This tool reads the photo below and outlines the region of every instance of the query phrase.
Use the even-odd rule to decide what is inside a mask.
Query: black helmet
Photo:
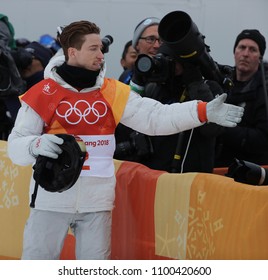
[[[64,140],[63,144],[59,146],[62,150],[62,152],[57,159],[54,159],[47,157],[39,155],[33,168],[34,170],[33,177],[38,185],[42,186],[46,191],[53,192],[62,192],[69,189],[74,185],[78,178],[81,172],[83,164],[85,160],[86,154],[86,148],[84,142],[80,138],[76,140],[74,136],[67,134],[55,134]]]

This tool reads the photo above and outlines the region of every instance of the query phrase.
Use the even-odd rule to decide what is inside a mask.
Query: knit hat
[[[243,30],[237,37],[235,42],[233,51],[235,52],[235,49],[238,44],[240,40],[245,39],[250,39],[256,42],[258,45],[261,56],[263,56],[266,48],[266,43],[265,38],[258,30],[254,29],[245,29],[247,30]]]
[[[155,17],[148,17],[141,21],[136,27],[134,31],[133,39],[132,41],[132,45],[135,49],[139,39],[144,31],[147,27],[155,25],[159,25],[160,21],[161,20]]]
[[[4,22],[7,26],[10,32],[11,38],[10,36],[9,42],[9,46],[11,49],[15,49],[16,47],[16,42],[14,38],[15,34],[14,28],[11,22],[10,23],[8,17],[4,14],[0,14],[0,20]]]
[[[34,41],[29,44],[25,46],[25,50],[31,53],[33,57],[39,60],[44,68],[45,68],[49,61],[53,55],[52,51],[49,49],[43,46],[39,43],[35,41]]]

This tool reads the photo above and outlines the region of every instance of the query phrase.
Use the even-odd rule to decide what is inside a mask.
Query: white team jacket
[[[130,95],[120,122],[127,126],[142,133],[149,135],[164,135],[177,133],[186,130],[202,125],[198,118],[197,109],[197,101],[193,101],[182,103],[177,103],[170,105],[164,105],[152,99],[140,97],[137,93],[131,91]],[[110,210],[114,207],[115,189],[115,176],[106,178],[94,177],[80,177],[72,188],[62,193],[50,193],[39,187],[35,205],[35,209],[74,213],[77,212],[93,212]],[[19,111],[14,127],[8,139],[8,152],[9,156],[14,163],[20,165],[27,165],[35,163],[35,159],[29,152],[29,147],[33,140],[42,134],[43,128],[45,124],[39,115],[25,103],[22,101],[22,106]],[[55,72],[54,66],[62,64],[64,60],[63,55],[55,55],[48,65],[45,71],[45,78],[51,78],[56,81],[62,86],[72,91],[78,91],[64,82]],[[84,89],[81,93],[90,91],[101,87],[105,73],[105,64],[99,75],[95,86],[89,89]],[[35,182],[32,177],[30,185],[30,198],[33,191]]]

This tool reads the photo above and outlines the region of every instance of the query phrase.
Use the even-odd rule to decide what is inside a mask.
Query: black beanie
[[[265,52],[266,47],[266,43],[265,38],[258,30],[254,29],[245,29],[247,30],[243,30],[237,37],[235,42],[233,51],[235,52],[235,49],[238,44],[240,40],[245,39],[250,39],[256,42],[258,45],[261,56],[263,56]]]

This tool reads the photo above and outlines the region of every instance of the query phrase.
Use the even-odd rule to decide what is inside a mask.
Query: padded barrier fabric
[[[179,174],[170,174],[160,171],[152,170],[140,164],[115,160],[116,173],[117,179],[115,207],[113,211],[112,242],[112,259],[264,259],[268,260],[268,186],[253,186],[234,182],[233,179],[222,176],[225,171],[220,169],[218,174],[191,173]],[[32,170],[31,166],[23,167],[15,165],[11,162],[6,153],[6,141],[0,141],[0,218],[1,222],[0,237],[0,259],[20,259],[22,247],[23,228],[29,213],[28,189]],[[74,259],[75,239],[69,231],[60,259]]]

